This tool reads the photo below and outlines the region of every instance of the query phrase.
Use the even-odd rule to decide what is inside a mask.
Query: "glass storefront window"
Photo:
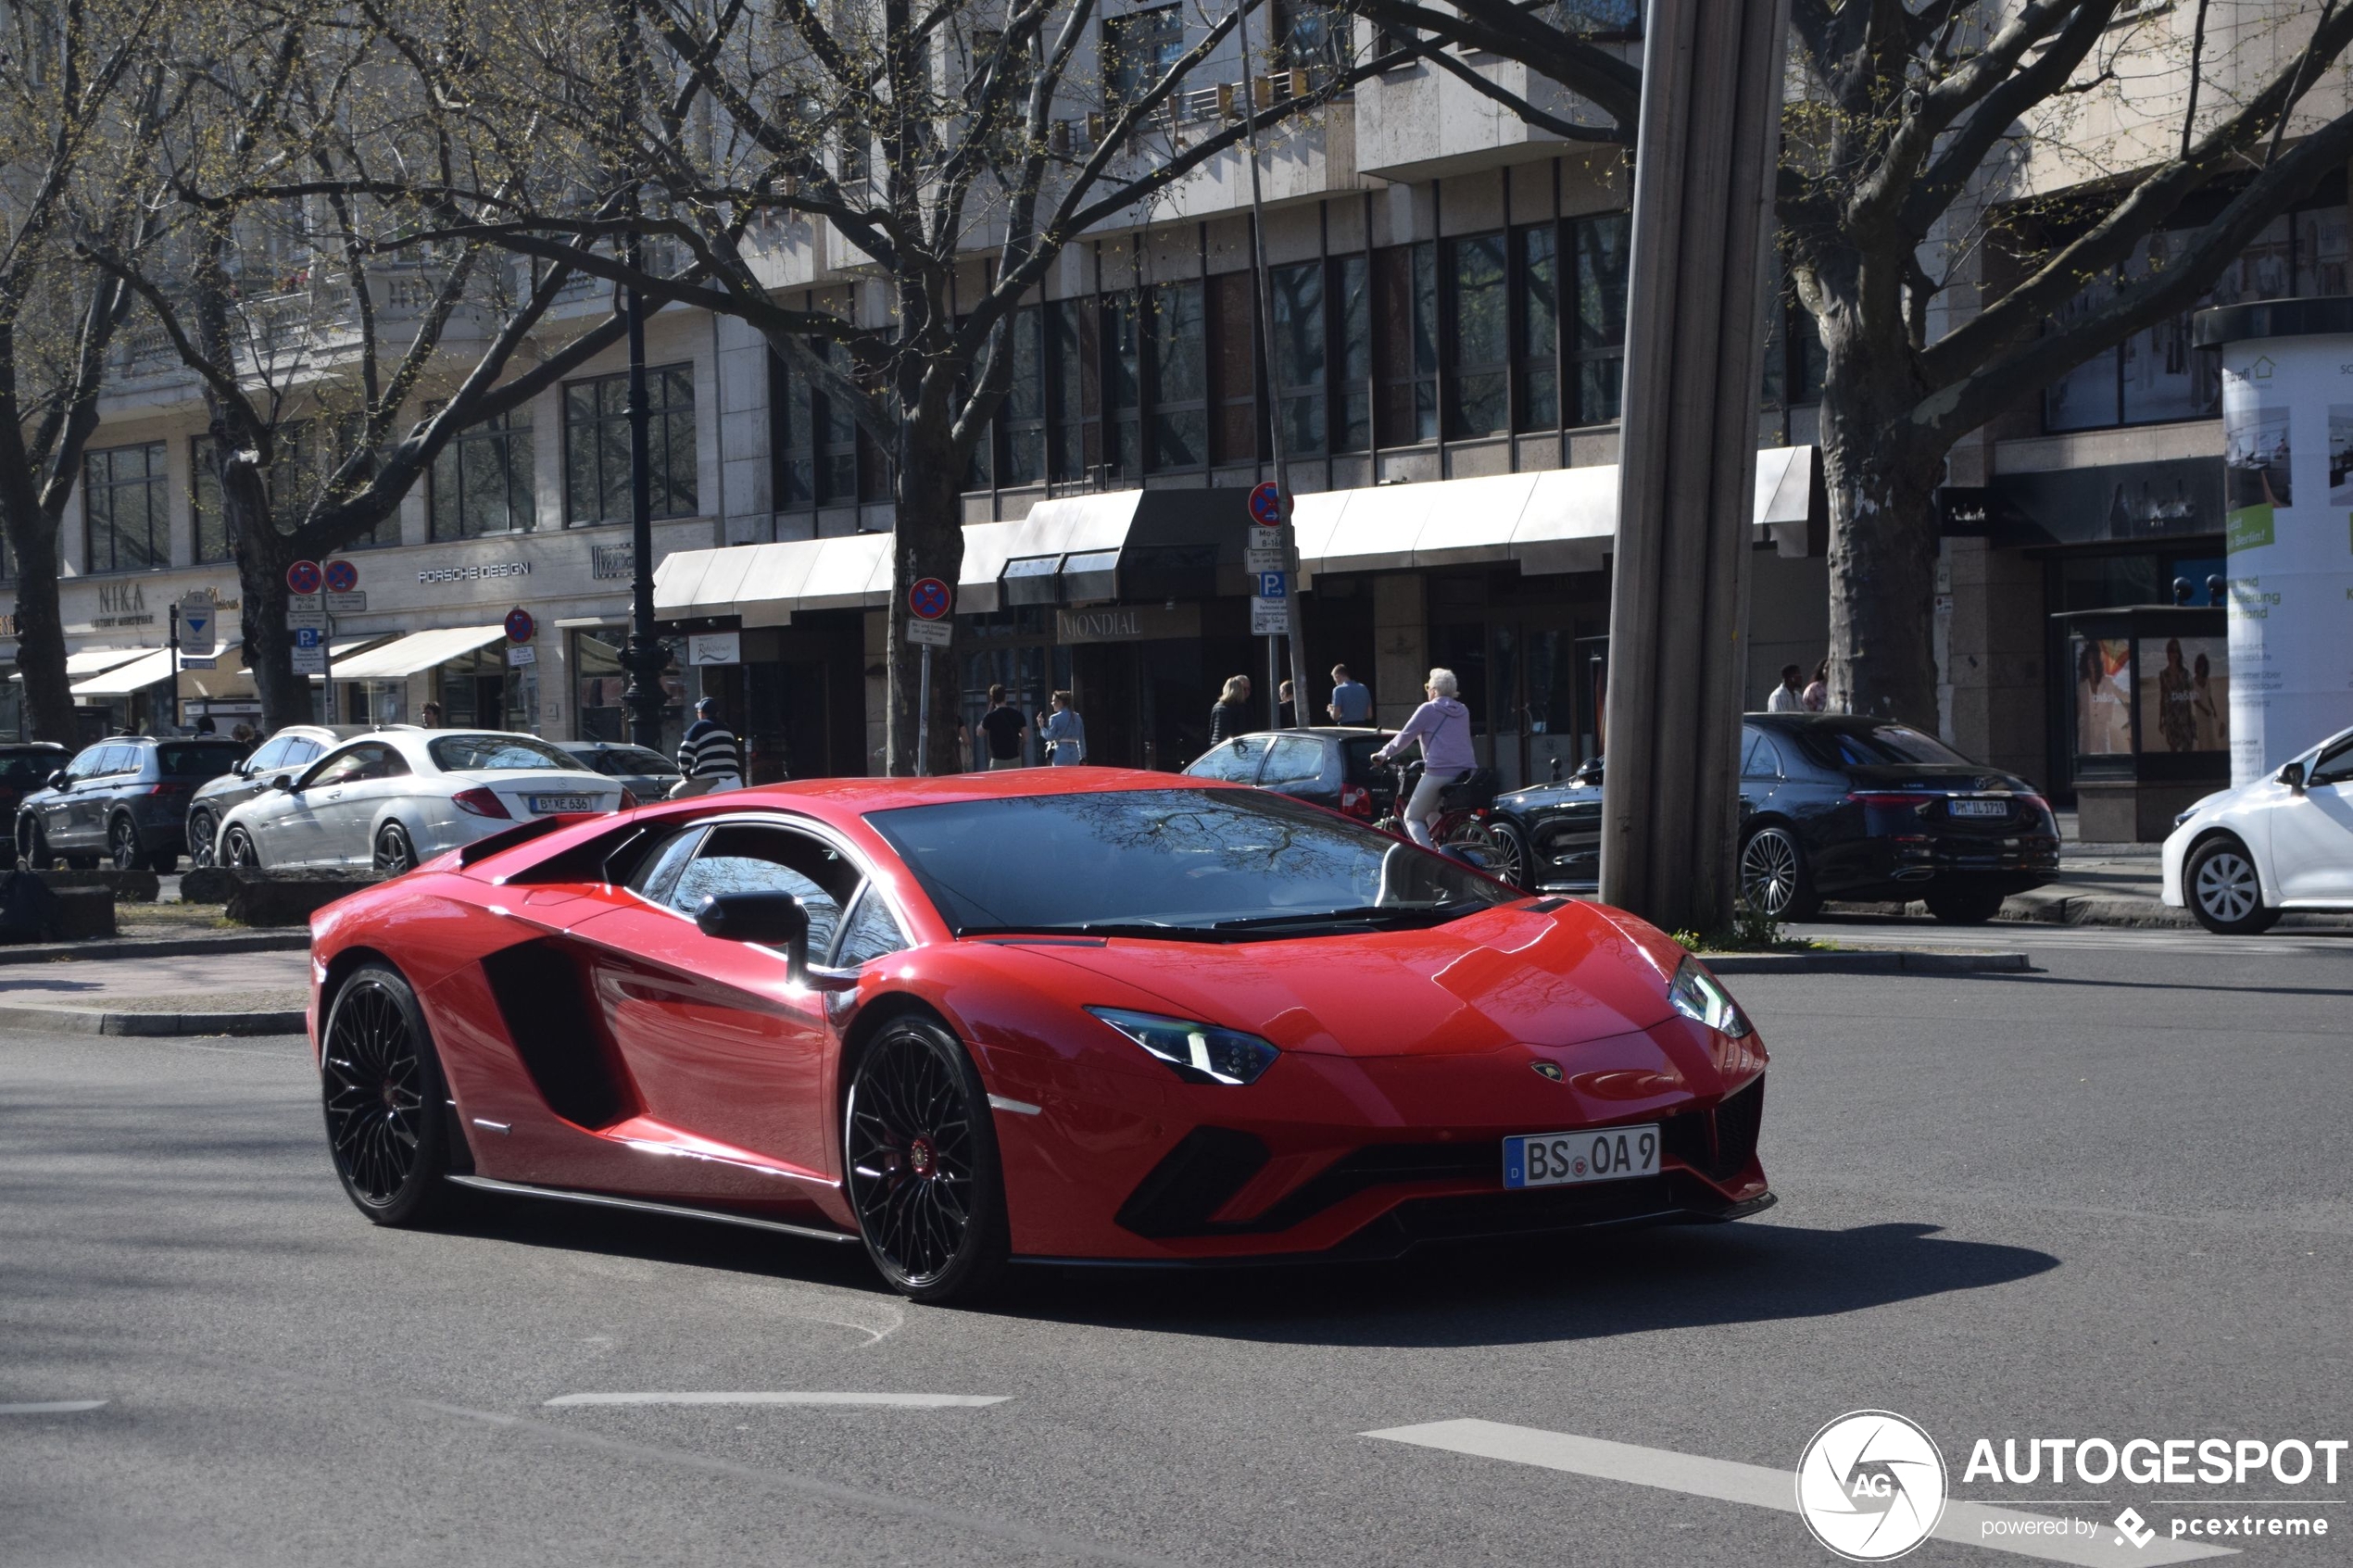
[[[629,680],[620,658],[628,634],[625,626],[606,626],[572,632],[571,656],[578,739],[618,743],[629,740],[629,716],[623,698]],[[677,639],[662,640],[672,659],[662,676],[665,699],[661,749],[667,755],[674,754],[686,726],[686,689],[678,661],[682,649]]]

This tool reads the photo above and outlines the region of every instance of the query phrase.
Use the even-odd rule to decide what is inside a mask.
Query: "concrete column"
[[[1602,897],[1667,928],[1718,929],[1729,922],[1736,891],[1737,767],[1745,652],[1741,634],[1755,466],[1756,392],[1762,368],[1772,191],[1787,53],[1789,0],[1650,0],[1645,29],[1640,143],[1637,155],[1607,714],[1608,752],[1602,840]]]
[[[1940,695],[1948,743],[1969,758],[2047,785],[2045,635],[2043,575],[2039,563],[2016,551],[1992,548],[1983,538],[1945,539],[1943,560],[1950,608],[1941,616],[1947,627]]]
[[[1376,663],[1373,684],[1377,723],[1391,729],[1403,724],[1423,699],[1421,687],[1429,666],[1425,586],[1419,572],[1384,574],[1374,579]]]

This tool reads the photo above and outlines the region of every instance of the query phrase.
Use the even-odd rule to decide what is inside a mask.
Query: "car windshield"
[[[1900,724],[1886,723],[1862,727],[1802,726],[1796,732],[1799,744],[1816,762],[1831,767],[1870,766],[1918,764],[1975,766],[1928,734]]]
[[[460,734],[437,736],[429,743],[429,752],[435,764],[448,771],[550,770],[583,771],[583,761],[533,737],[494,734]]]
[[[598,771],[610,775],[669,775],[680,771],[675,764],[659,753],[641,747],[610,747],[592,754],[592,762]]]
[[[1169,789],[988,799],[903,808],[872,813],[867,819],[906,862],[956,935],[1048,932],[1229,940],[1434,923],[1522,897],[1466,867],[1281,795],[1244,789]]]
[[[209,779],[230,771],[245,753],[245,748],[233,742],[167,743],[157,747],[160,773],[167,777],[198,777]]]

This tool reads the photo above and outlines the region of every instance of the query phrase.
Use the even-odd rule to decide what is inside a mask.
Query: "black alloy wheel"
[[[412,841],[399,822],[387,822],[379,833],[374,845],[372,861],[374,870],[386,876],[396,876],[415,869],[419,862]]]
[[[115,871],[128,872],[139,869],[145,857],[135,823],[127,816],[117,816],[109,826],[108,838],[109,858]]]
[[[210,812],[200,810],[191,814],[188,824],[188,854],[192,866],[198,868],[211,868],[215,863],[219,828],[218,821]]]
[[[2225,835],[2207,840],[2191,852],[2183,871],[2184,894],[2193,916],[2208,931],[2223,935],[2254,935],[2276,923],[2280,910],[2263,904],[2259,875],[2246,847],[2234,837]]]
[[[227,829],[220,841],[220,858],[225,867],[260,870],[261,864],[256,845],[245,828],[233,825]]]
[[[1775,824],[1757,829],[1743,845],[1739,859],[1740,893],[1751,910],[1776,921],[1810,918],[1818,909],[1818,901],[1812,893],[1802,851],[1790,831]]]
[[[1010,1251],[1004,1201],[989,1105],[978,1073],[956,1037],[932,1019],[908,1015],[887,1023],[857,1059],[845,1110],[845,1150],[849,1195],[868,1252],[891,1286],[918,1302],[972,1299],[992,1284]]]
[[[405,1225],[428,1218],[449,1200],[447,1095],[434,1048],[412,989],[396,970],[371,963],[354,972],[335,994],[327,1016],[321,1061],[323,1109],[332,1159],[346,1192],[365,1215],[378,1224]]]
[[[1526,838],[1517,826],[1497,818],[1488,824],[1491,845],[1491,859],[1486,868],[1491,874],[1526,891],[1535,891],[1532,865]]]
[[[19,854],[30,868],[35,870],[48,870],[56,868],[57,859],[47,842],[45,831],[36,817],[19,818]]]
[[[1999,889],[1962,886],[1950,888],[1931,888],[1924,894],[1924,901],[1931,915],[1938,921],[1949,923],[1980,924],[1993,920],[2001,909],[2005,896]]]

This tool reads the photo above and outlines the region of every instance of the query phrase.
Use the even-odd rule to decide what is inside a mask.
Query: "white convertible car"
[[[601,775],[547,742],[528,734],[441,730],[381,731],[345,743],[300,771],[267,777],[261,793],[229,810],[220,826],[219,864],[258,868],[362,866],[395,874],[519,822],[545,816],[610,811],[635,803],[617,780]]]
[[[2353,731],[2348,729],[2292,760],[2271,776],[2206,797],[2182,815],[2163,848],[2163,903],[2187,906],[2199,922],[2218,934],[2260,933],[2287,911],[2353,910]]]

